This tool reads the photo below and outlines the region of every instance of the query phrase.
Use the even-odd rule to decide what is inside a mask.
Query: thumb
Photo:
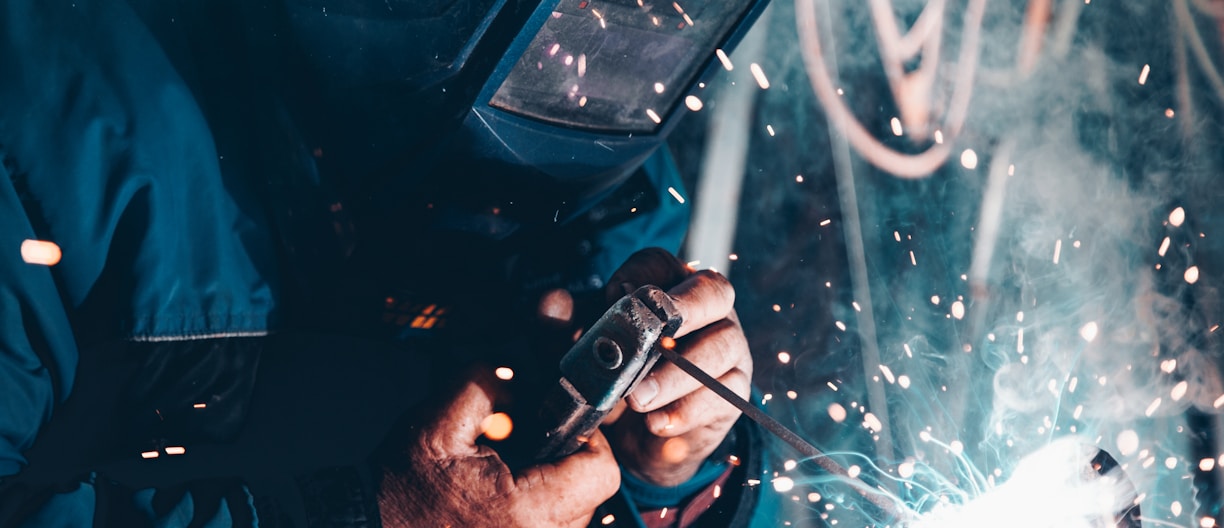
[[[616,493],[620,485],[620,471],[608,441],[600,430],[596,430],[584,447],[573,454],[559,460],[534,466],[521,471],[516,477],[516,483],[524,499],[517,505],[523,508],[518,511],[528,514],[549,511],[555,516],[554,520],[562,523],[575,520],[589,520],[596,508]]]
[[[469,373],[456,394],[441,409],[435,420],[423,430],[422,439],[431,456],[437,459],[448,458],[458,455],[473,455],[477,453],[476,439],[483,433],[482,424],[493,412],[496,391],[492,376],[484,369],[477,369]]]

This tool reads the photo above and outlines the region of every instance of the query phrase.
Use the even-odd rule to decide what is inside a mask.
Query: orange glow
[[[663,461],[674,464],[684,461],[690,453],[689,443],[681,437],[674,437],[667,440],[662,446],[660,456]]]
[[[495,369],[495,373],[496,377],[502,380],[511,380],[514,376],[514,372],[511,368],[507,367],[499,367]]]
[[[160,452],[156,451],[147,451],[141,453],[141,457],[145,459],[149,459],[158,458]]]
[[[481,424],[481,428],[484,436],[493,441],[499,441],[503,440],[509,436],[513,429],[513,423],[509,416],[505,413],[496,413],[486,417]]]
[[[604,525],[609,525],[615,522],[615,516],[611,514],[609,514],[602,518],[601,523]]]
[[[674,349],[676,345],[675,338],[663,336],[660,341],[660,345],[664,348],[670,350]]]
[[[169,455],[181,455],[185,453],[185,448],[180,446],[170,446],[165,448],[166,453]]]
[[[23,241],[21,248],[21,254],[23,259],[26,263],[39,265],[52,266],[57,264],[60,260],[62,256],[62,252],[59,246],[52,242],[28,239]]]
[[[195,403],[197,404],[193,404],[193,408],[198,409],[203,409],[207,407],[206,403]]]

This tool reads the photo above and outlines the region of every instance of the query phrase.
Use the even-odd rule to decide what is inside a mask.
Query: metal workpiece
[[[555,459],[575,452],[620,401],[646,376],[660,356],[658,349],[661,339],[673,337],[683,320],[670,297],[657,286],[645,286],[620,299],[583,335],[560,361],[561,378],[540,407],[540,422],[546,424],[543,444],[534,457],[538,461]]]

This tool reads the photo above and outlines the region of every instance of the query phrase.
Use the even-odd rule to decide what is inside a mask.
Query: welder
[[[555,381],[556,361],[605,307],[641,285],[667,289],[683,321],[675,335],[678,351],[744,397],[753,368],[728,281],[714,272],[695,272],[673,256],[687,223],[682,186],[663,142],[718,48],[733,44],[763,6],[759,1],[696,3],[648,0],[261,0],[183,1],[9,0],[0,6],[0,260],[0,526],[412,526],[747,525],[758,498],[747,481],[761,470],[757,433],[733,409],[672,365],[660,361],[576,453],[510,469],[481,425],[499,410],[531,405],[531,386]]]

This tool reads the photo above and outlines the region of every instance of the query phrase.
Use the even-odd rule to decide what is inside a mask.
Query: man
[[[525,7],[476,2],[120,2],[11,0],[0,6],[0,173],[0,248],[0,378],[0,523],[33,526],[294,526],[550,526],[650,522],[745,522],[755,499],[741,484],[755,470],[752,429],[735,423],[738,413],[671,365],[660,364],[628,399],[628,408],[573,456],[510,470],[477,426],[515,392],[510,383],[488,378],[493,366],[511,365],[519,380],[548,379],[547,360],[612,300],[644,283],[669,288],[686,322],[678,334],[681,352],[744,396],[748,394],[752,360],[732,309],[733,291],[717,273],[691,271],[663,251],[633,252],[652,245],[678,246],[685,212],[666,192],[680,186],[664,152],[613,180],[556,182],[460,164],[466,157],[439,158],[433,138],[464,114],[448,95],[471,84],[465,73],[482,64],[483,40],[462,68],[438,57],[463,47],[481,19],[495,26]]]

